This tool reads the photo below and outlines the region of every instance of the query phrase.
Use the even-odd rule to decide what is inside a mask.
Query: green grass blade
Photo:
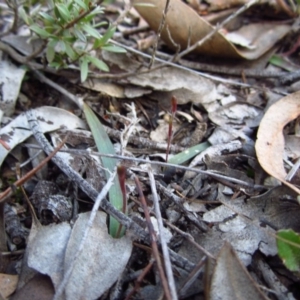
[[[199,154],[211,146],[210,143],[206,142],[199,144],[189,148],[184,151],[177,154],[168,159],[168,163],[176,164],[179,165],[187,161],[193,157]]]
[[[84,102],[83,110],[92,133],[96,143],[99,153],[106,154],[115,154],[114,148],[103,126],[95,114],[89,106]],[[116,176],[114,183],[109,192],[109,199],[112,205],[118,210],[122,211],[123,203],[123,196],[120,185],[118,177]],[[110,176],[110,172],[114,172],[113,171],[116,165],[116,160],[111,158],[101,157],[103,167],[110,171],[105,171],[106,176],[107,180]],[[117,237],[117,233],[120,225],[117,220],[110,216],[109,221],[109,232],[112,237]],[[119,237],[123,236],[125,230],[123,228]]]

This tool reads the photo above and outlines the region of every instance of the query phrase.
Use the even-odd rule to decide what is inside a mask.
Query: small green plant
[[[290,229],[285,229],[287,230],[281,230],[277,232],[277,242],[278,254],[282,260],[286,267],[292,271],[297,272],[298,276],[300,273],[300,235],[294,231]]]
[[[103,126],[91,108],[84,102],[83,110],[92,133],[96,143],[99,153],[106,154],[115,154],[114,147],[107,134]],[[120,211],[126,214],[127,212],[126,192],[125,183],[125,173],[126,171],[124,167],[118,167],[118,177],[119,178],[115,177],[114,184],[109,191],[109,200],[114,207]],[[122,237],[125,232],[124,228],[114,217],[110,216],[109,219],[109,232],[112,237],[117,238]],[[102,164],[105,169],[105,173],[107,180],[109,179],[116,166],[116,160],[112,158],[106,157],[101,157]]]
[[[97,29],[106,25],[106,22],[97,22],[97,16],[103,13],[103,9],[99,4],[103,1],[87,0],[52,0],[42,1],[34,6],[29,5],[30,0],[27,0],[18,10],[19,15],[35,35],[44,40],[44,45],[29,57],[33,57],[37,55],[45,49],[47,61],[50,66],[56,68],[66,67],[71,64],[78,62],[80,67],[81,81],[85,81],[88,75],[89,68],[89,64],[92,64],[99,69],[103,71],[109,71],[108,66],[101,60],[96,57],[96,50],[101,49],[116,52],[126,52],[122,48],[115,46],[109,42],[110,38],[114,35],[115,27],[110,26],[102,36]]]

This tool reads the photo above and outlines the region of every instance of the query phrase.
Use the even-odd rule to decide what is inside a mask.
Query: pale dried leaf
[[[83,250],[75,262],[74,259],[88,223],[90,215],[90,211],[89,213],[80,214],[73,229],[67,248],[65,256],[64,270],[66,271],[72,266],[73,270],[71,277],[66,287],[66,295],[67,299],[96,299],[102,295],[105,291],[111,287],[123,271],[131,254],[132,244],[131,240],[125,236],[116,240],[110,236],[107,231],[106,218],[106,214],[102,212],[98,212],[94,221],[93,226],[89,231],[87,239]]]
[[[300,113],[300,92],[296,92],[283,98],[271,106],[269,107],[262,120],[257,135],[257,139],[255,147],[259,163],[266,172],[288,186],[299,194],[300,194],[300,190],[290,183],[285,180],[287,174],[284,168],[283,162],[284,148],[284,141],[283,130],[284,126],[296,118]]]
[[[263,112],[261,108],[243,102],[239,102],[235,101],[222,106],[218,109],[209,113],[209,117],[211,121],[220,126],[231,125],[235,125],[242,126],[246,125],[249,127],[254,127],[258,126],[260,122],[263,115]]]
[[[69,129],[80,128],[86,128],[86,124],[79,118],[66,110],[54,107],[46,106],[35,109],[39,122],[40,130],[43,132],[47,132],[56,130],[62,127],[65,127]],[[22,113],[7,125],[0,130],[0,138],[12,149],[32,135],[32,133],[28,124],[26,114]],[[6,149],[0,144],[0,165],[2,164],[5,158],[8,154],[11,151]]]
[[[23,69],[18,67],[13,64],[8,60],[1,60],[1,53],[0,55],[0,85],[1,91],[0,104],[0,108],[6,116],[11,116],[14,112],[15,106],[19,93],[20,88],[26,71]]]
[[[227,34],[226,35],[227,40],[236,45],[250,49],[255,49],[256,47],[254,44],[253,46],[251,41],[247,39],[243,36],[235,32],[231,32]]]
[[[152,70],[150,73],[148,68],[143,67],[140,63],[133,59],[129,58],[127,54],[119,54],[103,51],[103,57],[106,62],[113,64],[125,71],[130,72],[143,72],[143,73],[126,77],[126,83],[130,83],[145,88],[151,88],[157,92],[155,94],[151,94],[151,98],[156,99],[161,102],[163,98],[167,98],[167,105],[169,105],[172,96],[176,97],[178,105],[190,102],[197,104],[202,104],[208,111],[215,110],[219,105],[216,100],[220,96],[215,85],[212,81],[187,71],[172,67],[166,67]]]
[[[40,226],[36,227],[34,226],[31,230],[27,247],[28,254],[28,266],[42,273],[50,276],[54,286],[56,289],[58,287],[63,278],[63,271],[64,273],[63,265],[66,248],[71,232],[71,225],[65,222],[58,224],[51,224],[47,226]]]
[[[92,82],[88,81],[86,81],[80,84],[84,87],[91,90],[100,92],[101,94],[105,94],[110,96],[113,97],[120,98],[124,98],[124,87],[123,87],[120,85],[114,83],[108,82],[105,80],[95,78],[95,79],[92,80]]]
[[[202,244],[206,249],[214,254],[219,250],[223,243],[223,241],[229,241],[245,265],[249,265],[251,262],[253,253],[258,249],[266,255],[275,255],[277,251],[275,238],[270,233],[275,231],[268,227],[261,227],[259,224],[264,215],[254,205],[250,205],[244,201],[244,196],[231,201],[231,196],[224,195],[224,187],[220,186],[218,195],[218,199],[224,204],[216,208],[207,212],[203,216],[203,221],[216,223],[215,227],[206,235],[202,237]],[[269,219],[271,224],[273,222]],[[236,214],[240,214],[235,217]]]
[[[246,299],[253,300],[253,299],[260,300],[264,300],[268,299],[261,291],[258,286],[251,277],[246,268],[242,264],[235,253],[233,249],[229,243],[225,243],[220,252],[218,256],[211,283],[209,294],[209,299],[214,300],[220,300],[218,299],[226,300],[241,299],[248,300]]]

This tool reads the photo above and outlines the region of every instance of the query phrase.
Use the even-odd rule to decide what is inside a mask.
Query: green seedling
[[[277,241],[278,254],[288,269],[295,272],[300,272],[300,235],[289,228],[288,230],[281,230],[277,232],[277,237],[276,241]]]
[[[49,65],[54,68],[66,68],[71,64],[78,63],[79,65],[82,82],[86,80],[88,76],[89,67],[90,63],[100,70],[105,72],[110,71],[105,62],[96,57],[97,50],[103,49],[107,51],[118,52],[127,52],[120,47],[113,45],[110,41],[115,32],[116,27],[109,27],[103,35],[100,34],[98,28],[106,25],[106,22],[102,22],[96,23],[95,18],[104,12],[103,8],[99,5],[102,1],[88,0],[49,0],[39,3],[32,7],[27,0],[18,8],[18,13],[35,37],[37,36],[44,41],[42,47],[28,57],[33,58],[40,54],[45,50],[46,58]]]
[[[269,59],[269,63],[275,66],[277,66],[285,70],[290,72],[294,71],[294,69],[292,65],[291,67],[291,63],[286,60],[283,56],[279,55],[274,55]]]
[[[168,163],[180,165],[186,162],[195,156],[199,154],[211,146],[209,142],[204,142],[191,147],[169,158]]]
[[[114,148],[103,126],[95,114],[89,106],[84,102],[83,110],[95,141],[99,153],[104,154],[115,154]],[[109,200],[113,206],[117,209],[126,213],[126,202],[125,179],[125,172],[120,166],[120,171],[118,168],[118,177],[115,177],[114,183],[109,192]],[[124,236],[125,229],[121,228],[121,224],[114,218],[110,216],[109,219],[109,232],[111,236],[116,238]],[[112,158],[102,157],[102,164],[105,169],[105,174],[107,179],[111,176],[111,172],[113,172],[116,166],[116,160]]]

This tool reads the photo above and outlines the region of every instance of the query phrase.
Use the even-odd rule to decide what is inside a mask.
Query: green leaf
[[[66,5],[62,4],[56,4],[56,6],[58,10],[60,17],[67,22],[71,19],[71,16],[69,11]]]
[[[103,21],[98,23],[97,23],[92,26],[95,28],[101,27],[108,24],[108,22],[107,21]]]
[[[55,56],[55,47],[57,43],[57,40],[52,40],[48,43],[46,51],[46,56],[48,63],[51,63],[53,60]]]
[[[58,62],[52,61],[54,62],[49,63],[49,66],[56,69],[60,69],[63,65],[59,62]]]
[[[81,78],[81,82],[83,82],[87,79],[88,75],[88,64],[89,62],[87,58],[85,57],[84,57],[80,60],[79,64],[80,62],[80,68]]]
[[[269,63],[271,63],[271,64],[279,67],[286,70],[291,72],[294,71],[294,65],[293,65],[287,60],[282,56],[278,55],[274,55],[269,59]]]
[[[114,148],[103,126],[95,114],[88,105],[84,102],[83,109],[84,113],[87,121],[92,133],[96,143],[99,153],[108,154],[115,154]],[[123,196],[119,181],[117,177],[115,177],[114,184],[110,189],[109,194],[109,199],[112,205],[118,210],[122,211],[123,205]],[[115,169],[116,165],[116,160],[111,158],[101,157],[103,167],[106,169],[105,172],[107,180],[110,176],[110,173]],[[116,237],[120,225],[117,220],[110,216],[109,227],[109,232],[111,236]],[[124,230],[123,228],[119,237],[124,236]]]
[[[75,26],[74,29],[74,35],[81,41],[85,43],[87,42],[87,39],[84,33],[79,29]]]
[[[102,38],[95,40],[93,47],[94,49],[103,48],[105,46],[109,46],[109,47],[112,45],[106,45],[109,39],[114,35],[116,28],[115,27],[108,29]]]
[[[28,26],[33,23],[32,19],[30,17],[26,12],[23,6],[21,6],[20,8],[19,6],[18,13],[18,14]]]
[[[77,56],[70,44],[67,42],[65,42],[65,45],[66,53],[70,59],[71,58],[73,61],[76,60]]]
[[[90,23],[94,18],[96,15],[103,14],[103,8],[99,6],[98,6],[86,16],[81,20],[86,23]]]
[[[98,39],[102,37],[101,36],[98,31],[91,26],[92,25],[87,24],[83,24],[82,27],[83,30],[87,33],[93,37]]]
[[[54,24],[56,21],[52,16],[44,12],[39,12],[39,15],[45,20],[52,24]]]
[[[113,45],[105,45],[107,46],[102,46],[101,49],[111,52],[120,53],[126,53],[126,50],[123,48]]]
[[[210,143],[206,142],[204,142],[189,148],[184,151],[177,154],[168,159],[168,163],[175,164],[179,165],[185,162],[204,151],[205,150],[209,147],[210,147]]]
[[[109,39],[113,36],[116,30],[116,27],[112,27],[108,29],[101,39],[102,43],[105,44],[107,43]]]
[[[77,38],[71,35],[67,36],[63,36],[63,40],[68,43],[71,44],[75,43],[77,40]]]
[[[79,0],[75,0],[75,1],[79,6],[85,10],[88,10],[88,7],[83,1]]]
[[[277,232],[277,243],[278,253],[286,267],[292,271],[300,272],[300,235],[289,228],[288,230],[281,230]]]
[[[99,69],[103,71],[107,72],[109,71],[109,67],[107,65],[104,61],[98,59],[98,58],[90,56],[88,56],[89,61]]]
[[[56,51],[61,54],[63,54],[67,51],[66,50],[65,42],[61,40],[60,39],[57,43],[56,47]]]
[[[47,38],[51,36],[51,34],[37,25],[35,24],[34,24],[29,27],[29,28],[41,37],[43,38]]]

